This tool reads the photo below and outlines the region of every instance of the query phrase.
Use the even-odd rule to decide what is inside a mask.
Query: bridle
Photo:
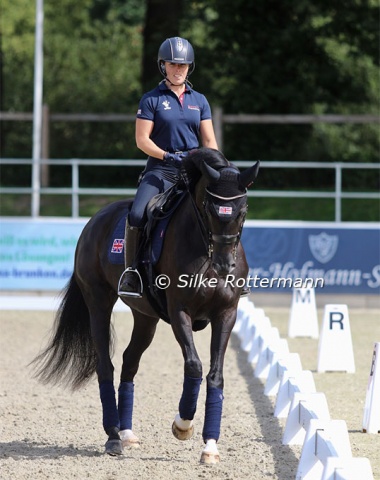
[[[234,260],[236,260],[238,244],[239,244],[242,230],[245,219],[246,213],[246,206],[244,211],[242,208],[239,212],[239,215],[243,210],[243,216],[242,220],[240,224],[239,231],[235,234],[216,234],[212,232],[210,227],[207,228],[208,232],[208,257],[211,258],[214,251],[214,244],[229,245],[234,244],[233,248],[232,253]],[[228,202],[246,197],[246,192],[235,196],[228,197],[224,197],[216,194],[210,191],[206,187],[205,192],[206,194],[216,199]],[[208,202],[205,195],[202,206],[203,206],[204,217],[208,219],[211,217],[211,213],[207,206]],[[207,222],[208,224],[211,222]]]

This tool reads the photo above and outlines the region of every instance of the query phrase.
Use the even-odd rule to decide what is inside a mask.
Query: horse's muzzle
[[[231,259],[222,259],[215,259],[212,263],[212,267],[218,275],[219,277],[224,278],[234,270],[236,266],[236,263],[231,254]]]

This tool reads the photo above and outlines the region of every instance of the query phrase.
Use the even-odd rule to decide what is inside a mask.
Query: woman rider
[[[178,181],[181,162],[187,152],[199,147],[199,139],[204,147],[218,149],[213,126],[210,106],[205,96],[193,89],[187,78],[195,69],[194,52],[189,40],[179,37],[173,37],[165,40],[161,45],[158,52],[158,68],[164,79],[156,87],[141,98],[136,117],[135,134],[137,147],[148,156],[147,163],[130,212],[126,224],[124,248],[125,256],[125,269],[119,281],[118,294],[122,296],[142,297],[142,284],[141,277],[135,265],[136,255],[145,221],[145,207],[153,196],[166,190]]]

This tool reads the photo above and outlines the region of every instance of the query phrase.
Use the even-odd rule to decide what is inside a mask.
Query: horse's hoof
[[[139,438],[131,431],[133,430],[122,430],[124,431],[120,431],[120,436],[122,443],[122,447],[125,448],[138,448],[140,447],[140,443]]]
[[[182,430],[177,426],[175,422],[173,422],[172,427],[172,432],[175,438],[182,441],[190,439],[193,436],[194,432],[194,427],[192,424],[190,428],[186,430]]]
[[[210,452],[202,452],[201,456],[200,463],[210,465],[216,464],[220,462],[220,458],[219,454],[214,453]]]
[[[113,440],[108,440],[105,445],[105,453],[106,453],[111,456],[115,456],[122,455],[123,451],[122,441],[117,439],[111,439]]]
[[[138,438],[134,439],[131,439],[123,440],[122,443],[123,448],[140,448],[140,442]]]

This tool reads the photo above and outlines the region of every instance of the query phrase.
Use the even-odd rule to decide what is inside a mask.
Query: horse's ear
[[[208,183],[215,183],[219,180],[220,176],[220,172],[219,172],[204,162],[200,163],[202,173],[206,178],[208,181]]]
[[[257,161],[254,165],[249,168],[241,173],[240,172],[240,177],[239,179],[240,183],[244,188],[248,188],[254,181],[257,177],[260,165],[260,161]]]

